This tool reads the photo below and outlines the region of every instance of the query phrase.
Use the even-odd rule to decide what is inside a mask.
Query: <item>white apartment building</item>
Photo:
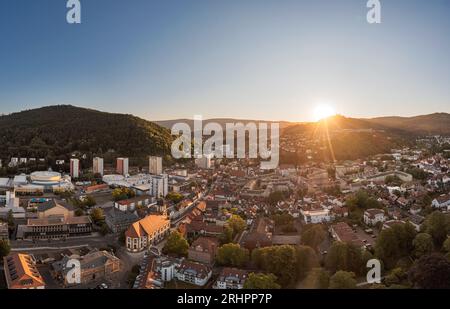
[[[103,176],[104,174],[104,162],[103,158],[97,157],[96,156],[93,160],[93,173],[95,174],[99,174]]]
[[[379,222],[384,222],[385,220],[385,214],[383,210],[379,209],[367,209],[364,213],[364,223],[370,226],[376,225]]]
[[[70,174],[72,178],[79,178],[80,165],[79,164],[79,159],[72,158],[70,161]]]
[[[158,175],[162,174],[163,170],[162,165],[162,157],[152,156],[150,156],[149,159],[149,173],[151,174]]]

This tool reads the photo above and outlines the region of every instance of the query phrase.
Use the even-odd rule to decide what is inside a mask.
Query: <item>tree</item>
[[[244,284],[244,289],[279,289],[282,287],[276,282],[277,278],[275,275],[271,274],[262,274],[250,273],[247,279]]]
[[[84,202],[84,205],[88,207],[92,207],[96,205],[96,201],[94,197],[90,195],[87,195],[84,199],[83,204]]]
[[[84,215],[84,211],[80,208],[77,208],[74,213],[76,217],[77,216],[82,216]]]
[[[164,254],[173,254],[179,256],[187,256],[189,245],[187,241],[179,232],[175,231],[173,231],[169,236],[165,245],[162,250]]]
[[[279,282],[283,287],[296,281],[298,277],[297,268],[297,253],[295,247],[287,245],[280,246],[273,246],[256,249],[252,251],[252,261],[256,266],[277,276]]]
[[[395,268],[385,277],[384,282],[387,286],[398,285],[402,283],[406,278],[407,280],[407,274],[402,268],[398,267],[396,268]]]
[[[277,205],[278,202],[283,201],[285,197],[283,192],[281,191],[275,191],[271,193],[270,194],[267,199],[268,203],[273,206],[276,205]]]
[[[169,192],[166,197],[169,201],[171,201],[176,204],[183,200],[183,195],[177,192]]]
[[[414,266],[410,270],[408,276],[409,280],[413,285],[415,287],[425,289],[450,289],[450,261],[441,255],[436,253],[432,254],[423,256],[415,262]]]
[[[297,270],[298,278],[302,279],[306,276],[309,271],[314,267],[318,267],[319,266],[319,262],[316,253],[311,247],[305,246],[299,246],[296,248],[297,262]]]
[[[424,233],[418,233],[413,242],[414,250],[414,255],[418,258],[424,255],[429,254],[432,252],[433,248],[433,240],[430,234]]]
[[[228,243],[222,246],[218,249],[216,258],[218,263],[225,266],[242,267],[248,262],[249,258],[249,252],[246,248],[241,248],[239,244]]]
[[[113,199],[114,201],[118,201],[127,199],[131,198],[135,196],[135,192],[132,190],[128,188],[115,188],[112,193]]]
[[[385,181],[386,185],[393,186],[400,186],[402,183],[402,181],[398,176],[394,175],[395,176],[390,175],[385,178]]]
[[[378,237],[375,247],[375,255],[383,261],[385,266],[389,269],[391,269],[395,267],[397,263],[401,258],[410,256],[413,252],[413,242],[416,233],[414,227],[410,223],[402,224],[399,223],[387,229],[381,231]]]
[[[317,250],[319,245],[325,240],[326,236],[326,231],[325,231],[323,226],[319,224],[313,224],[305,226],[301,234],[301,243],[310,247],[314,249],[315,250]]]
[[[435,211],[427,216],[422,228],[423,231],[431,235],[433,239],[434,243],[437,248],[440,248],[445,240],[447,239],[447,236],[450,231],[450,217],[447,215],[439,211]]]
[[[9,228],[14,228],[15,224],[14,222],[14,218],[12,210],[10,210],[8,211],[7,220]]]
[[[233,230],[232,228],[228,226],[224,226],[224,228],[223,233],[219,236],[221,244],[224,244],[232,242],[233,238]]]
[[[10,253],[10,249],[11,249],[9,244],[7,240],[0,240],[0,259],[1,259],[6,256]]]
[[[110,230],[106,223],[104,222],[101,223],[100,232],[102,236],[103,234],[103,236],[109,233],[110,231]]]
[[[233,237],[245,230],[245,229],[247,226],[246,222],[238,215],[233,215],[227,220],[227,224],[233,231]]]
[[[91,214],[91,219],[97,224],[104,220],[104,213],[102,208],[93,208]]]
[[[331,167],[327,168],[327,171],[328,177],[334,180],[336,179],[336,169],[334,167]]]
[[[339,271],[338,270],[330,279],[330,288],[333,289],[352,289],[356,288],[356,284],[355,275],[353,272]]]
[[[447,237],[447,238],[443,244],[443,248],[442,246],[444,252],[449,253],[450,253],[450,237]]]
[[[304,287],[308,289],[328,289],[329,285],[330,277],[330,273],[322,268],[312,268],[314,269],[310,270],[307,276],[304,281]]]
[[[340,270],[345,271],[353,272],[359,274],[363,273],[365,269],[363,262],[362,250],[358,247],[352,244],[345,243],[336,241],[331,246],[325,260],[325,265],[328,270],[332,273]]]
[[[281,213],[283,214],[276,214],[272,216],[272,220],[273,220],[276,226],[283,226],[291,223],[295,220],[294,219],[290,214],[286,213]]]

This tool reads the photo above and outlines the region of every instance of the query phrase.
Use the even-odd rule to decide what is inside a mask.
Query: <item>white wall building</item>
[[[162,157],[152,156],[150,156],[149,159],[149,173],[151,174],[158,175],[162,174],[163,170],[162,165]]]
[[[331,221],[332,218],[330,214],[330,210],[326,209],[321,209],[319,210],[310,210],[306,211],[302,210],[301,212],[303,216],[304,220],[307,224],[310,223],[316,224],[317,223],[327,222]]]
[[[127,158],[117,158],[117,168],[116,166],[117,173],[122,175],[125,176],[129,175],[129,159]]]
[[[95,174],[99,174],[103,176],[104,174],[104,162],[103,158],[97,157],[96,156],[93,160],[93,173]]]
[[[385,214],[383,210],[379,209],[367,209],[364,213],[364,220],[365,224],[371,226],[375,225],[379,222],[384,222],[385,220]]]
[[[168,193],[168,176],[167,174],[163,174],[159,176],[153,176],[152,179],[152,190],[151,194],[155,197],[158,198],[165,197]]]
[[[79,178],[79,173],[80,169],[79,160],[75,158],[72,158],[70,161],[70,174],[72,178]]]

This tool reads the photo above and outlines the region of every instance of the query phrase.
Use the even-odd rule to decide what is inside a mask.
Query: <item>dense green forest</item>
[[[7,161],[10,157],[43,158],[48,162],[53,162],[57,159],[67,159],[74,153],[91,157],[96,155],[111,159],[120,156],[126,156],[138,161],[152,154],[165,155],[170,153],[170,146],[172,139],[170,131],[153,123],[131,115],[109,113],[66,105],[59,105],[23,111],[0,117],[0,158]]]

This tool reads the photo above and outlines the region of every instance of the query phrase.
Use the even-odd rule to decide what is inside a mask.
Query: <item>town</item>
[[[361,159],[325,162],[318,159],[317,140],[291,135],[280,139],[281,152],[304,149],[305,159],[301,164],[281,164],[275,169],[262,169],[257,158],[238,159],[205,157],[195,159],[167,160],[162,156],[148,156],[147,166],[133,165],[131,158],[115,157],[107,164],[103,158],[78,152],[72,154],[70,160],[57,159],[49,165],[45,159],[37,158],[13,157],[1,160],[2,176],[0,180],[0,253],[3,265],[0,284],[10,289],[58,289],[62,288],[123,289],[159,289],[212,288],[216,289],[271,288],[371,288],[375,287],[408,288],[417,283],[424,269],[417,266],[421,258],[435,252],[434,259],[450,258],[450,170],[450,137],[426,136],[415,139],[414,145]],[[383,263],[382,283],[377,284],[366,283],[366,262],[374,257]],[[71,269],[67,262],[73,259],[80,260],[80,281],[75,283],[70,277]]]

